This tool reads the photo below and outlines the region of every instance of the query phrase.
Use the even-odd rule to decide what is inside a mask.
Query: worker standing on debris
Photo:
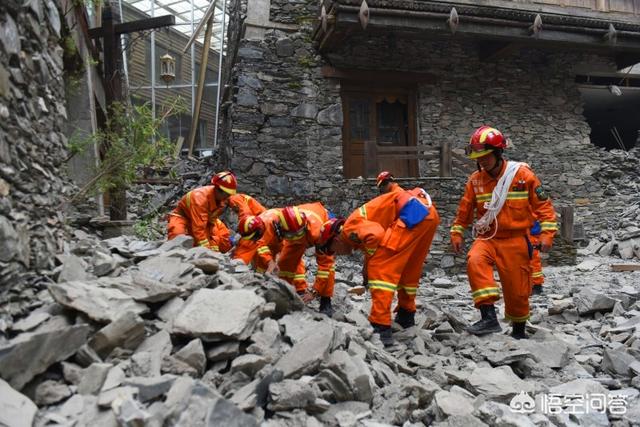
[[[541,221],[540,250],[545,253],[550,250],[557,227],[554,209],[539,180],[527,164],[505,160],[502,155],[508,141],[501,132],[494,128],[482,126],[473,133],[466,150],[469,158],[477,160],[478,168],[468,179],[450,234],[453,250],[460,255],[463,251],[464,231],[473,222],[475,210],[477,220],[473,228],[474,241],[467,255],[467,272],[475,305],[481,312],[481,320],[468,327],[467,331],[476,335],[481,335],[501,331],[494,305],[501,293],[493,278],[493,266],[497,267],[505,302],[505,317],[513,322],[512,336],[518,339],[525,338],[525,325],[529,315],[529,297],[531,293],[531,272],[530,261],[533,247],[526,236],[536,217]]]
[[[540,222],[537,219],[529,231],[529,239],[532,246],[531,268],[532,274],[531,273],[532,285],[532,295],[541,295],[543,291],[544,276],[543,272],[539,247],[540,247],[540,235],[542,230]]]
[[[237,187],[237,181],[235,176],[232,172],[226,171],[218,173],[212,177],[211,185],[197,188],[187,193],[178,203],[177,207],[169,214],[168,223],[168,240],[172,239],[179,235],[191,235],[194,239],[194,246],[201,246],[220,251],[221,237],[217,234],[223,231],[218,223],[218,218],[225,209],[227,200],[230,196],[236,193]]]
[[[402,187],[395,182],[395,177],[388,171],[383,171],[378,174],[376,181],[376,186],[378,187],[380,194],[384,194],[390,192],[402,191]]]
[[[317,270],[313,287],[309,289],[306,281],[304,264],[300,267],[303,256],[307,248],[316,246],[320,238],[320,233],[322,225],[329,220],[329,213],[322,203],[317,202],[294,206],[287,206],[278,213],[279,220],[276,224],[276,233],[285,241],[278,261],[279,277],[293,285],[306,304],[317,297],[321,298],[319,311],[331,317],[333,310],[331,299],[333,295],[335,279],[334,257],[317,251],[315,253],[317,265]]]
[[[393,345],[391,326],[392,322],[391,307],[396,290],[398,295],[398,307],[395,321],[405,328],[415,325],[416,304],[415,300],[424,262],[428,253],[440,219],[437,211],[426,191],[420,188],[409,190],[392,191],[379,196],[366,203],[352,213],[346,220],[332,219],[325,223],[321,231],[322,237],[316,250],[327,254],[348,255],[356,248],[364,252],[368,286],[372,299],[372,303],[369,321],[385,346]]]

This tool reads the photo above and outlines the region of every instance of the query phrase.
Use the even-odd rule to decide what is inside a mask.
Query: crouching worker
[[[316,298],[320,297],[320,304],[319,311],[329,317],[333,315],[332,299],[335,281],[334,257],[316,250],[315,254],[317,265],[317,270],[313,287],[309,289],[306,280],[305,269],[302,258],[307,248],[317,247],[320,237],[320,231],[323,224],[329,220],[329,213],[322,203],[317,202],[294,206],[290,206],[283,209],[279,212],[279,220],[276,224],[276,232],[285,241],[278,261],[279,277],[292,284],[305,303],[309,303]]]
[[[237,185],[236,177],[232,172],[226,171],[214,175],[209,186],[200,187],[188,192],[179,202],[176,208],[168,216],[168,241],[179,235],[189,235],[193,237],[195,246],[202,246],[218,251],[223,247],[228,250],[230,249],[229,232],[227,228],[218,218],[226,207],[226,202],[229,197],[236,193]]]
[[[322,236],[316,251],[330,255],[347,255],[357,249],[363,251],[367,278],[368,288],[371,293],[372,303],[369,320],[385,347],[393,344],[391,325],[392,321],[391,309],[394,293],[398,291],[398,306],[395,321],[404,328],[415,326],[416,298],[419,281],[422,275],[422,269],[440,220],[438,213],[428,194],[421,187],[410,190],[390,192],[377,197],[366,203],[352,213],[346,220],[338,219],[331,219],[323,225]]]

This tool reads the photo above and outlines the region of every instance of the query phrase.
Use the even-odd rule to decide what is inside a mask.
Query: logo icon
[[[535,409],[536,404],[534,399],[528,395],[528,393],[522,391],[513,397],[509,405],[513,412],[520,413],[533,413]]]

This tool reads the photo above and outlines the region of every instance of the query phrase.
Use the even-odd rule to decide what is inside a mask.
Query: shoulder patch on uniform
[[[548,199],[549,197],[542,187],[543,186],[538,186],[535,190],[535,192],[539,200],[543,201]]]
[[[358,233],[352,232],[349,235],[349,239],[354,242],[358,244],[361,244],[362,242],[359,238],[357,234]]]

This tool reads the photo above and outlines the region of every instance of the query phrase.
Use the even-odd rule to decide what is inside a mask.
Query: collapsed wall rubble
[[[545,270],[550,298],[534,298],[529,340],[517,341],[501,334],[480,338],[464,333],[465,326],[477,316],[470,301],[467,277],[435,269],[421,283],[418,301],[417,327],[395,331],[396,347],[384,348],[367,321],[369,296],[349,294],[348,288],[359,283],[359,265],[348,259],[338,259],[336,274],[335,316],[331,319],[317,313],[315,303],[306,309],[290,287],[276,278],[254,273],[245,265],[203,248],[193,248],[189,236],[166,242],[141,241],[128,236],[100,241],[79,231],[68,252],[60,256],[54,282],[41,284],[2,306],[0,322],[0,421],[9,424],[18,406],[25,422],[40,426],[65,424],[144,425],[331,426],[429,425],[566,424],[568,415],[560,413],[517,413],[509,408],[513,398],[524,393],[537,401],[552,393],[592,393],[624,395],[627,413],[606,412],[572,415],[572,422],[581,425],[634,422],[640,414],[640,336],[640,293],[634,285],[638,272],[623,273],[614,282],[605,270],[607,258],[589,258],[577,269],[556,267]]]

